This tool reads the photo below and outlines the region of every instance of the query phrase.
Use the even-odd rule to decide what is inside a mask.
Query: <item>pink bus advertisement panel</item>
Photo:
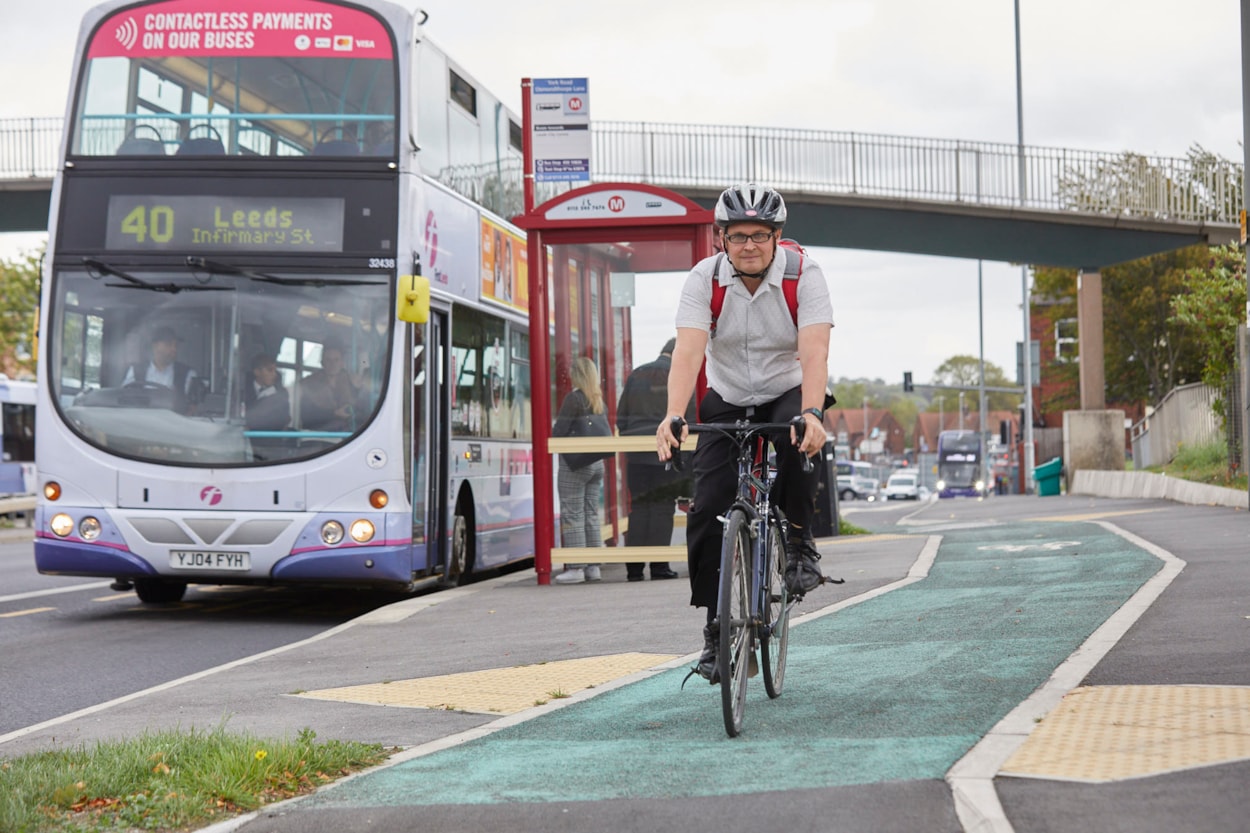
[[[83,156],[141,155],[146,156],[395,157],[396,80],[395,39],[384,21],[366,10],[310,0],[171,0],[123,9],[105,19],[92,33],[78,90],[72,154]]]

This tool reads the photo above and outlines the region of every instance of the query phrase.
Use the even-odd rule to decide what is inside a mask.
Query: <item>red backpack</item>
[[[805,253],[801,245],[789,238],[784,238],[779,241],[779,245],[786,255],[786,259],[782,289],[792,319],[797,327],[798,309],[798,281],[802,273]],[[725,257],[724,253],[719,253],[714,264],[712,279],[712,294],[710,306],[712,315],[709,338],[715,338],[718,318],[723,307],[727,287],[720,284],[718,279],[719,269]],[[696,384],[696,408],[707,392],[706,358],[700,368]]]

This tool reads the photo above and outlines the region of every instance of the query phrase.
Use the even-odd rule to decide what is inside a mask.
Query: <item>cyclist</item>
[[[671,447],[688,436],[674,437],[669,420],[683,416],[705,359],[708,389],[697,407],[701,422],[724,422],[744,419],[756,422],[785,422],[801,412],[806,428],[801,444],[777,442],[777,480],[773,498],[790,521],[785,578],[789,592],[800,596],[823,582],[811,531],[819,479],[818,471],[802,472],[799,454],[813,455],[822,449],[826,438],[823,416],[832,310],[826,279],[818,264],[805,258],[798,284],[797,321],[793,318],[781,284],[785,277],[785,254],[778,258],[780,234],[788,216],[783,198],[772,188],[752,184],[729,187],[718,197],[713,215],[724,253],[704,259],[691,270],[683,287],[676,317],[677,336],[668,383],[668,413],[657,429],[658,456],[664,461],[672,457]],[[703,650],[696,671],[714,682],[719,628],[716,618],[723,527],[717,517],[729,507],[736,494],[736,446],[727,436],[703,435],[692,456],[694,494],[686,532],[692,606],[708,608]],[[712,322],[712,281],[727,287],[717,321]]]

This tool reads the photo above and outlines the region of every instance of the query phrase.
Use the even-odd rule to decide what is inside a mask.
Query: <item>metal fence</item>
[[[1200,383],[1173,388],[1147,417],[1132,426],[1131,433],[1134,467],[1139,470],[1149,467],[1165,465],[1173,459],[1181,445],[1201,445],[1226,441],[1226,434],[1212,405],[1219,393],[1216,389]]]
[[[1240,206],[1241,166],[1197,151],[1185,159],[1031,146],[1023,146],[1024,194],[1020,193],[1020,148],[1013,144],[798,129],[625,122],[597,122],[591,125],[594,142],[593,177],[601,181],[638,181],[671,188],[721,187],[729,181],[763,181],[780,189],[815,194],[839,194],[1120,215],[1168,221],[1237,222]]]
[[[1196,150],[1187,159],[1010,144],[801,129],[636,122],[592,121],[592,182],[643,182],[667,188],[718,190],[733,181],[759,181],[790,192],[929,201],[1130,217],[1167,222],[1238,223],[1241,205],[1242,167],[1236,163]],[[63,119],[52,118],[0,119],[0,179],[51,176],[55,170]],[[439,176],[444,183],[506,217],[520,213],[523,176],[519,159],[445,170]],[[540,189],[538,200],[553,196],[569,186],[557,185]],[[1023,195],[1020,191],[1021,150],[1025,177]]]
[[[33,177],[52,177],[57,169],[60,150],[60,142],[64,120],[57,117],[41,117],[37,118],[12,118],[0,119],[0,179],[11,179]]]

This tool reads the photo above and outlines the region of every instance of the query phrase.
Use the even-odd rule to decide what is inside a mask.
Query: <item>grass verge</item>
[[[1165,466],[1150,467],[1146,470],[1190,481],[1247,491],[1248,486],[1247,474],[1243,472],[1230,477],[1226,446],[1222,443],[1217,443],[1187,446],[1182,444],[1173,460]]]
[[[196,829],[281,800],[310,792],[348,774],[380,763],[392,752],[376,744],[334,741],[317,743],[312,729],[303,729],[295,740],[260,739],[248,734],[229,733],[220,727],[211,731],[165,731],[146,733],[133,739],[32,754],[0,762],[0,831],[19,833],[91,833],[95,831]]]
[[[850,523],[843,518],[839,517],[839,535],[861,535],[872,534],[869,530],[862,528]]]

